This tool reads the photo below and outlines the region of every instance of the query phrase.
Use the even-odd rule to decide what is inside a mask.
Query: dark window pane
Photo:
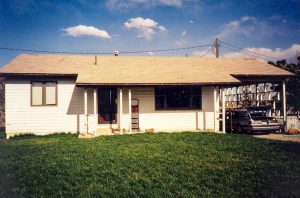
[[[192,95],[201,95],[201,87],[199,86],[194,86],[190,89],[192,90]]]
[[[155,105],[156,103],[156,109],[164,109],[165,107],[164,102],[164,98],[166,97],[159,95],[161,96],[157,95],[156,98]]]
[[[167,92],[167,107],[171,109],[177,109],[175,108],[181,109],[185,109],[190,107],[190,102],[191,90],[188,88],[170,88]]]
[[[200,96],[192,96],[192,109],[201,109],[201,101]]]
[[[201,87],[199,86],[183,86],[179,87],[171,87],[155,88],[155,108],[158,109],[201,109]]]
[[[156,94],[159,95],[164,95],[165,94],[165,90],[167,89],[164,88],[156,88],[155,91]]]

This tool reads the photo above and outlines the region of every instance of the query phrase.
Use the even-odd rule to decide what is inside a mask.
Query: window
[[[33,106],[37,106],[56,105],[57,103],[57,82],[32,82],[31,85],[31,105]]]
[[[158,110],[165,110],[196,109],[200,109],[202,108],[201,101],[201,87],[199,86],[186,86],[182,87],[165,87],[161,88],[159,87],[155,88],[155,109]]]
[[[43,103],[43,84],[39,82],[35,82],[33,83],[32,84],[32,89],[31,93],[32,99],[31,101],[32,105],[42,105]]]
[[[55,105],[56,103],[56,90],[57,86],[55,85],[58,85],[54,82],[49,82],[45,83],[45,94],[46,92],[45,96],[46,96],[45,100],[45,104],[48,105]]]

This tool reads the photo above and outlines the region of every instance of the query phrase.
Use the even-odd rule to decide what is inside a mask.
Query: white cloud
[[[252,16],[244,16],[238,19],[230,21],[224,24],[219,27],[219,31],[217,35],[221,41],[228,41],[237,43],[246,41],[249,43],[254,43],[258,44],[268,40],[285,40],[289,38],[296,38],[295,35],[299,35],[300,32],[299,23],[295,23],[287,21],[281,16],[274,16],[267,18],[256,18]],[[292,31],[290,30],[292,26]]]
[[[192,20],[190,20],[189,23],[192,24],[195,22]]]
[[[187,32],[185,29],[181,34],[182,37],[186,36]]]
[[[262,54],[266,56],[273,57],[280,60],[281,59],[287,59],[285,60],[293,61],[296,57],[297,52],[300,52],[300,44],[293,44],[288,48],[284,49],[278,48],[274,49],[268,48],[259,47],[261,48],[247,48],[243,49],[245,50],[259,54]],[[224,54],[224,57],[237,57],[250,58],[254,58],[261,59],[265,61],[277,61],[270,58],[262,56],[261,57],[254,54],[253,56],[249,55],[252,53],[247,53],[246,51],[247,54],[239,52],[230,52]]]
[[[146,8],[158,6],[163,6],[178,7],[176,8],[182,7],[183,1],[184,0],[109,0],[106,2],[106,6],[111,10],[126,10],[138,7],[146,7]]]
[[[77,25],[79,26],[68,27],[70,28],[62,29],[67,33],[65,34],[71,36],[75,37],[86,36],[91,36],[100,37],[106,39],[111,39],[111,36],[104,30],[99,29],[93,26]]]
[[[138,37],[140,38],[144,38],[149,40],[158,32],[166,32],[167,30],[165,27],[158,25],[158,23],[151,19],[147,18],[146,19],[139,17],[135,18],[132,18],[126,21],[124,24],[125,27],[130,30],[131,29],[135,29],[138,33]]]
[[[239,19],[240,20],[236,20],[230,21],[230,22],[223,25],[222,28],[221,32],[218,35],[218,37],[222,39],[235,36],[238,35],[244,35],[248,36],[255,32],[261,24],[259,23],[255,17],[248,16],[244,16]]]
[[[163,26],[158,26],[159,31],[164,32],[168,30]]]
[[[300,44],[293,44],[288,48],[284,49],[278,48],[274,49],[268,48],[259,47],[261,48],[244,48],[244,50],[249,51],[244,53],[240,52],[230,52],[222,53],[222,57],[229,58],[253,58],[265,61],[265,62],[270,61],[276,61],[271,58],[267,58],[272,57],[278,59],[278,60],[285,59],[289,61],[294,61],[296,57],[297,52],[300,52]],[[201,56],[207,52],[207,50],[202,50],[200,51],[195,51],[191,54],[194,56]],[[215,54],[214,54],[210,52],[204,57],[215,57]],[[261,54],[267,56],[269,56],[268,57],[261,56],[255,55],[257,54]],[[252,54],[248,52],[252,52],[256,54],[251,55]],[[221,53],[222,51],[222,46],[221,48]]]

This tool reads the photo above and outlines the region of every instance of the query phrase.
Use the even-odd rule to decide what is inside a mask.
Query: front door
[[[98,115],[99,115],[98,119],[98,123],[101,124],[116,124],[117,122],[117,89],[115,88],[100,88],[98,91]]]

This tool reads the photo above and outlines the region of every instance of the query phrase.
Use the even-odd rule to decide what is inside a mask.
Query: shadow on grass
[[[283,144],[282,141],[275,141],[277,140],[273,141],[270,144],[275,150],[283,152],[298,154],[300,153],[300,143],[294,142],[287,142]]]
[[[0,139],[5,139],[5,128],[4,127],[0,127]]]

